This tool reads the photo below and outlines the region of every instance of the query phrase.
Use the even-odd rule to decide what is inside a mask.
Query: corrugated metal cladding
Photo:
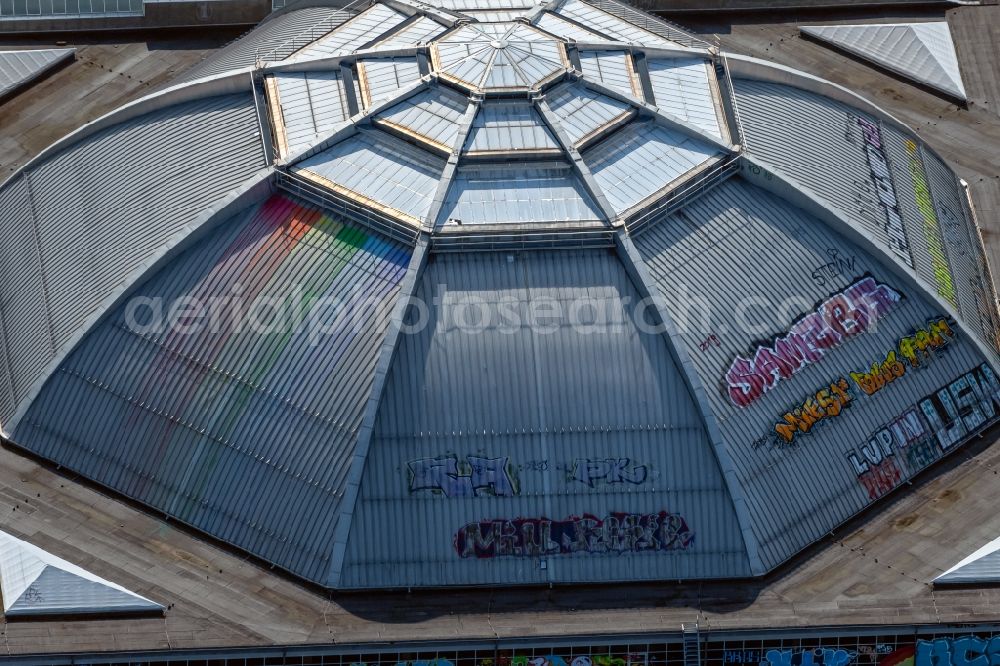
[[[624,120],[634,113],[634,109],[631,105],[593,91],[579,84],[572,84],[559,87],[547,94],[546,99],[550,107],[559,119],[570,139],[577,145],[600,133],[610,125]]]
[[[332,7],[311,7],[292,11],[270,18],[239,39],[224,47],[173,80],[171,84],[186,82],[231,70],[255,65],[258,56],[275,56],[288,57],[281,49],[290,47],[294,40],[299,39],[310,30],[319,25],[329,26],[330,30],[351,17],[352,13]]]
[[[603,51],[580,51],[579,55],[584,74],[604,84],[625,94],[639,99],[643,98],[641,86],[637,79],[630,53],[626,51],[601,50]]]
[[[74,57],[75,49],[41,49],[35,50],[0,51],[0,100],[9,93],[41,75],[65,59]]]
[[[637,245],[681,332],[676,342],[686,346],[709,397],[744,492],[765,568],[772,568],[956,446],[985,420],[996,420],[995,399],[1000,386],[992,372],[974,372],[984,362],[964,327],[949,323],[953,336],[928,325],[947,316],[868,254],[831,231],[822,221],[739,179],[731,179],[638,237]],[[826,312],[827,320],[860,333],[843,338],[811,313]],[[850,314],[864,302],[880,304],[881,319]],[[794,354],[776,339],[787,337],[790,345],[825,351]],[[870,381],[858,373],[871,373],[874,363],[888,382]],[[889,290],[869,298],[879,283]],[[787,430],[775,426],[785,422],[795,424]],[[739,357],[753,362],[740,368]]]
[[[612,251],[546,251],[509,254],[431,255],[414,298],[429,306],[423,318],[412,308],[387,379],[354,517],[341,584],[345,587],[604,581],[744,576],[749,570],[733,507],[699,415],[661,335],[640,330],[631,314],[640,297]]]
[[[911,259],[914,269],[928,287],[955,305],[969,323],[980,321],[980,312],[984,312],[984,323],[975,330],[991,346],[996,347],[995,335],[982,285],[986,284],[974,229],[962,201],[963,195],[953,173],[910,132],[890,123],[877,124],[873,117],[849,106],[788,86],[736,79],[734,85],[750,151],[802,183],[889,248],[895,247],[888,233],[887,207],[880,200],[897,206],[909,248],[903,260]],[[865,123],[877,126],[877,134],[865,130]]]
[[[654,103],[658,108],[711,134],[721,137],[719,112],[711,92],[710,62],[701,58],[658,58],[647,60],[650,81],[655,99]]]
[[[445,31],[445,27],[428,17],[420,16],[415,20],[404,25],[398,30],[385,39],[373,46],[386,49],[395,48],[404,48],[427,43]]]
[[[250,93],[204,99],[146,114],[94,134],[8,182],[0,193],[5,231],[0,287],[0,313],[7,328],[6,339],[17,403],[40,377],[43,368],[121,282],[161,247],[163,243],[266,164],[253,102]],[[0,414],[0,422],[11,417],[10,411]]]
[[[358,61],[359,83],[363,104],[367,107],[380,100],[391,96],[396,93],[402,88],[416,83],[421,77],[417,59],[412,57],[398,57],[394,58],[368,59]]]
[[[306,148],[329,135],[335,127],[350,118],[350,111],[343,79],[339,71],[316,71],[312,72],[280,72],[273,75],[277,85],[284,132],[289,154],[293,154]]]
[[[301,163],[295,169],[311,172],[360,196],[367,201],[418,220],[423,220],[428,214],[437,184],[443,173],[445,162],[443,158],[415,147],[382,131],[365,130]]]
[[[465,152],[470,155],[520,151],[549,152],[561,155],[562,150],[552,132],[544,122],[535,106],[527,101],[509,100],[491,100],[482,104],[475,117],[464,148]]]
[[[600,221],[602,217],[593,201],[570,164],[564,161],[539,163],[525,162],[518,165],[468,165],[459,167],[451,184],[438,221],[438,225],[471,224],[523,224],[527,223]]]
[[[617,41],[627,42],[652,46],[677,46],[673,42],[638,26],[631,22],[581,0],[565,0],[554,10],[559,14],[573,21],[593,29]]]
[[[450,154],[458,139],[459,127],[469,105],[468,97],[443,86],[435,86],[414,95],[388,109],[377,116],[376,123],[385,125],[404,134],[424,141]]]
[[[622,214],[664,189],[675,180],[721,152],[714,146],[647,121],[632,123],[584,152],[582,157],[617,213]]]
[[[402,24],[407,20],[407,16],[383,4],[375,4],[343,24],[332,32],[295,53],[294,59],[320,58],[352,53],[373,43]]]
[[[686,46],[701,48],[710,46],[703,41],[684,31],[675,25],[650,14],[636,9],[625,2],[617,0],[586,0],[586,4],[590,5],[665,39]]]
[[[312,581],[325,582],[339,506],[390,312],[409,261],[409,250],[317,210],[276,195],[259,207],[224,222],[154,276],[86,338],[53,375],[13,435],[21,446]]]
[[[598,34],[588,30],[579,25],[551,12],[544,12],[535,22],[536,26],[546,31],[563,39],[584,42],[604,41],[606,38]]]

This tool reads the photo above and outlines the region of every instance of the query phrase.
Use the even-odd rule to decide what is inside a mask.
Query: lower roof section
[[[309,580],[325,581],[340,503],[391,310],[409,261],[409,250],[281,195],[222,223],[149,280],[87,336],[50,379],[12,436],[23,447]]]
[[[363,477],[341,583],[344,588],[547,583],[742,577],[750,573],[737,519],[704,425],[662,334],[655,332],[635,305],[642,299],[613,250],[435,255],[428,260],[389,373]]]

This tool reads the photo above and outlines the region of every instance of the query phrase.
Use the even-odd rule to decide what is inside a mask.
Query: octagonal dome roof
[[[123,107],[52,146],[0,186],[0,419],[6,434],[22,447],[306,579],[334,588],[736,578],[765,573],[993,423],[1000,422],[996,320],[972,215],[956,177],[914,133],[852,93],[801,73],[734,56],[615,0],[384,0],[329,7],[326,0],[299,0],[169,88]],[[290,313],[291,329],[246,326],[214,311],[207,327],[165,326],[152,303],[186,322],[191,301],[228,305],[233,299]],[[739,321],[749,302],[761,313],[752,331]]]

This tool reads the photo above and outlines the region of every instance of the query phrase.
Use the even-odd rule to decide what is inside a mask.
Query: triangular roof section
[[[1000,538],[996,538],[968,556],[953,567],[934,580],[934,584],[964,584],[987,583],[1000,583]]]
[[[57,49],[0,51],[0,98],[35,79],[64,60],[72,57],[76,49]]]
[[[68,615],[99,615],[128,613],[163,612],[163,606],[102,578],[33,545],[4,532],[0,532],[0,588],[3,596],[4,612],[6,616]]]
[[[801,26],[802,33],[835,46],[905,77],[963,101],[967,98],[959,67],[955,46],[947,22],[939,22],[854,25],[840,26]]]

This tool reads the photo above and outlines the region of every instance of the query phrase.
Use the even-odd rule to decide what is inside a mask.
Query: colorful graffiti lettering
[[[958,306],[951,270],[945,252],[942,233],[932,197],[926,179],[926,174],[919,153],[919,148],[915,142],[908,140],[905,145],[909,158],[909,166],[915,194],[916,205],[924,221],[923,229],[928,251],[931,257],[933,272],[939,294],[953,305]]]
[[[884,361],[873,363],[870,371],[861,373],[851,372],[850,375],[854,382],[866,395],[870,396],[876,393],[889,384],[905,374],[905,366],[898,360],[896,351],[890,351]]]
[[[885,230],[889,240],[890,249],[909,266],[913,266],[907,234],[898,203],[898,199],[884,148],[880,129],[878,125],[860,117],[855,119],[861,128],[865,139],[865,147],[873,184],[886,219]]]
[[[904,298],[902,294],[870,277],[864,277],[824,301],[812,312],[799,319],[784,337],[775,338],[772,343],[759,345],[749,358],[736,357],[726,374],[727,392],[732,402],[739,407],[746,407],[784,379],[788,379],[808,365],[818,362],[827,351],[839,346],[848,339],[870,330],[877,320],[889,313]]]
[[[805,434],[809,433],[816,424],[822,420],[838,416],[850,403],[852,398],[849,392],[849,385],[846,379],[841,378],[826,387],[811,395],[799,406],[785,414],[782,421],[775,424],[774,430],[784,442],[790,443],[798,433]]]
[[[576,459],[569,479],[583,483],[592,488],[599,482],[610,484],[628,483],[635,485],[641,484],[646,481],[648,474],[648,469],[646,465],[632,465],[630,458],[609,458],[596,460],[586,459]]]
[[[826,252],[830,260],[826,263],[821,265],[814,270],[811,275],[812,279],[820,286],[825,286],[828,278],[832,279],[844,275],[854,273],[856,262],[856,257],[852,256],[848,258],[840,256],[840,252],[835,248],[828,248]]]
[[[725,650],[723,653],[723,662],[727,664],[753,664],[756,666],[762,662],[761,651],[757,650]]]
[[[427,491],[442,494],[448,498],[487,495],[502,497],[509,497],[518,494],[519,490],[515,475],[507,457],[490,458],[468,455],[466,461],[460,461],[456,456],[417,459],[408,463],[410,478],[410,492]]]
[[[437,658],[435,659],[426,660],[404,661],[397,662],[396,666],[454,666],[454,664],[449,660],[445,658]],[[355,664],[350,665],[355,666]]]
[[[930,640],[919,640],[916,645],[914,662],[914,666],[988,666],[995,663],[1000,663],[1000,637],[994,637],[988,640],[973,635],[951,639],[945,638]]]
[[[997,415],[997,403],[1000,398],[1000,384],[993,370],[986,363],[967,373],[920,401],[919,406],[938,442],[942,449],[947,450],[978,430],[993,422]]]
[[[870,371],[850,374],[855,383],[866,395],[871,396],[906,374],[906,366],[900,359],[906,360],[911,368],[920,368],[923,360],[931,357],[933,353],[947,346],[955,334],[947,319],[941,318],[928,323],[926,327],[900,339],[896,349],[888,353],[884,361],[873,363]]]
[[[530,656],[516,655],[508,659],[501,659],[501,666],[558,666],[645,666],[647,662],[647,653],[630,653],[626,655],[581,655],[572,657],[570,661],[559,655]],[[490,665],[480,663],[481,666],[492,666],[492,659]]]
[[[761,662],[761,666],[845,666],[855,659],[855,655],[843,649],[817,648],[816,649],[795,651],[791,650],[768,650],[765,656],[767,662]]]
[[[661,511],[653,514],[613,513],[601,519],[589,514],[560,521],[538,518],[496,519],[466,524],[455,533],[453,544],[456,551],[461,558],[515,557],[583,553],[613,553],[684,550],[691,546],[695,535],[681,515]]]
[[[924,358],[931,358],[933,352],[946,346],[955,333],[946,318],[941,318],[931,322],[923,329],[919,329],[911,335],[903,338],[899,341],[898,348],[900,356],[907,360],[912,367],[917,368]]]

